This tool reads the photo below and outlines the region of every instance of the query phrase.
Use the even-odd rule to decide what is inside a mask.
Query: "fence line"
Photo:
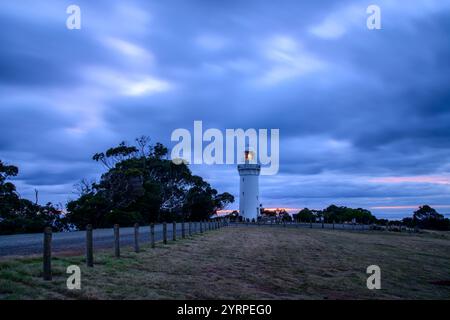
[[[50,227],[44,229],[43,238],[43,279],[48,281],[52,280],[52,231]],[[195,234],[201,234],[205,231],[216,230],[229,225],[228,221],[202,221],[198,222],[188,222],[188,236],[190,237]],[[93,236],[94,230],[91,224],[86,225],[86,248],[85,252],[86,256],[86,264],[89,268],[94,266],[94,238]],[[113,229],[113,241],[114,255],[116,258],[120,258],[120,228],[119,224],[114,224]],[[176,222],[172,222],[172,237],[173,241],[177,241],[177,235],[178,231],[181,232],[181,239],[186,239],[186,228],[184,220],[181,224],[181,229],[176,228],[178,227]],[[139,224],[135,223],[133,227],[134,234],[133,235],[133,246],[134,252],[139,253],[141,240],[139,230]],[[149,228],[150,246],[151,248],[155,248],[156,242],[155,224],[151,223]],[[167,245],[167,235],[168,237],[167,223],[165,222],[159,225],[162,225],[162,243]]]
[[[404,226],[387,226],[375,224],[367,224],[345,223],[336,223],[336,221],[328,222],[313,222],[311,220],[307,222],[287,222],[283,221],[269,222],[264,222],[259,221],[255,222],[247,222],[249,221],[241,222],[229,222],[228,225],[233,226],[259,226],[274,227],[278,226],[283,228],[287,227],[291,227],[296,228],[302,227],[314,229],[342,230],[351,231],[391,231],[402,232],[417,233],[418,231],[417,229]]]

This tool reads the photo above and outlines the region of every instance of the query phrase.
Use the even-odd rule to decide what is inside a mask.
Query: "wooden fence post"
[[[324,228],[324,218],[322,217],[321,222],[321,226],[323,230]]]
[[[52,235],[52,231],[50,227],[46,227],[44,230],[43,251],[43,279],[47,281],[48,281],[52,280],[51,263],[51,249]]]
[[[93,252],[93,229],[91,224],[88,224],[86,227],[86,263],[87,267],[93,267],[94,265]]]
[[[136,223],[134,225],[134,249],[137,254],[140,250],[139,245],[139,225],[140,224]]]
[[[163,243],[166,244],[167,244],[167,224],[165,221],[163,224]]]
[[[176,235],[177,237],[176,230],[176,222],[173,222],[172,224],[172,228],[173,238],[172,236],[173,241],[176,241]]]
[[[120,257],[120,241],[119,226],[118,224],[114,224],[114,243],[115,253],[115,257]]]
[[[151,244],[151,248],[155,248],[155,234],[154,223],[151,223],[150,228],[150,236]]]

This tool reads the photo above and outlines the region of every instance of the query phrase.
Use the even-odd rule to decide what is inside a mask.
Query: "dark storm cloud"
[[[303,206],[308,204],[320,207],[335,202],[356,206],[407,205],[430,201],[436,204],[450,204],[444,195],[449,192],[449,186],[418,177],[418,182],[387,183],[370,181],[375,177],[449,176],[450,172],[450,59],[450,6],[444,2],[416,0],[404,4],[378,1],[382,11],[382,31],[369,31],[366,27],[366,9],[370,2],[350,1],[329,1],[313,2],[285,1],[281,4],[267,1],[171,1],[159,2],[79,1],[82,12],[82,30],[70,31],[65,28],[65,3],[53,1],[24,4],[9,3],[0,9],[0,158],[23,167],[20,187],[26,195],[35,185],[45,189],[44,199],[60,201],[71,192],[70,184],[82,178],[98,176],[102,168],[90,160],[92,155],[124,140],[132,142],[135,137],[145,134],[172,147],[169,134],[176,128],[192,129],[194,120],[202,120],[205,128],[279,128],[281,135],[280,175],[276,179],[261,177],[263,203],[268,206]],[[237,193],[237,170],[229,167],[193,166],[194,172],[201,174],[220,190]]]

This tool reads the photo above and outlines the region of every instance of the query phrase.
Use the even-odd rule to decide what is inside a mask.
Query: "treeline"
[[[369,210],[359,208],[355,209],[344,207],[340,207],[332,205],[323,210],[311,210],[307,208],[302,209],[296,214],[291,215],[284,209],[278,209],[272,210],[261,208],[259,220],[269,220],[274,218],[279,221],[290,222],[294,221],[297,222],[308,222],[312,221],[314,222],[323,220],[330,223],[334,220],[336,222],[354,222],[367,224],[376,222],[377,220],[375,216],[373,216]],[[244,221],[237,211],[233,211],[228,216],[234,221]]]
[[[446,231],[450,230],[450,219],[446,218],[428,205],[421,206],[413,213],[412,217],[407,217],[400,220],[377,219],[370,211],[362,208],[350,208],[343,206],[332,205],[322,210],[313,210],[306,208],[291,216],[285,209],[279,209],[273,210],[261,209],[261,220],[275,218],[280,221],[291,222],[289,221],[302,222],[318,222],[323,221],[329,223],[335,222],[340,223],[377,224],[385,226],[387,225],[394,226],[403,226],[415,228]],[[237,211],[233,211],[230,215],[231,219],[242,222]]]
[[[14,185],[6,180],[19,174],[16,166],[7,166],[0,162],[0,234],[39,232],[46,226],[51,226],[57,231],[73,229],[84,229],[87,224],[92,224],[94,228],[109,227],[116,223],[122,226],[130,226],[136,223],[144,223],[170,221],[190,221],[208,219],[210,215],[234,202],[234,197],[228,193],[219,193],[199,176],[193,175],[186,163],[175,164],[167,158],[168,149],[160,143],[150,144],[148,136],[136,139],[135,145],[128,145],[123,142],[117,146],[94,155],[93,160],[102,164],[106,168],[99,181],[89,183],[84,180],[78,185],[78,198],[67,203],[65,211],[54,207],[51,203],[41,206],[28,200],[19,198]]]
[[[324,221],[331,222],[333,221],[338,222],[352,222],[366,224],[375,223],[377,219],[369,210],[360,208],[350,208],[343,206],[330,205],[330,206],[322,210],[312,210],[305,208],[293,215],[293,219],[297,221],[315,221],[324,219]]]
[[[319,221],[323,220],[329,222],[335,221],[340,223],[345,222],[352,222],[364,224],[370,224],[374,223],[382,225],[402,225],[412,228],[416,228],[445,231],[450,230],[450,219],[444,217],[444,216],[428,205],[421,206],[413,213],[412,217],[406,217],[399,221],[390,221],[386,219],[378,219],[368,210],[360,208],[355,209],[341,206],[332,205],[323,210],[312,210],[305,208],[300,211],[292,217],[295,221]],[[284,220],[288,219],[284,213],[283,218]]]

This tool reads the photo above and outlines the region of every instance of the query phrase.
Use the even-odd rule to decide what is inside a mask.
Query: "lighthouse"
[[[239,208],[239,213],[242,218],[250,221],[254,218],[255,222],[260,214],[259,189],[259,178],[261,167],[255,160],[255,153],[247,149],[244,153],[244,163],[238,165],[238,170],[240,178]]]

